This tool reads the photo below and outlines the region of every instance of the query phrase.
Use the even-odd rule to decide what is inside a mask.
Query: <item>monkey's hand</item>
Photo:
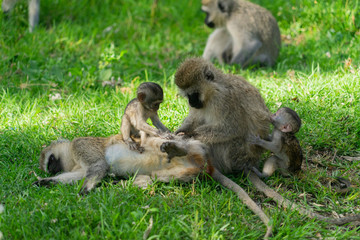
[[[170,133],[162,133],[160,137],[164,139],[171,140],[175,139],[174,138],[174,136]]]
[[[184,156],[187,154],[187,150],[183,147],[177,145],[176,142],[170,141],[168,142],[164,142],[160,147],[160,151],[165,152],[168,154],[168,163],[173,157],[180,156]]]
[[[255,135],[251,134],[248,139],[249,143],[252,144],[259,145],[260,141],[261,143],[261,137],[260,139],[259,135]]]
[[[139,146],[138,143],[135,142],[131,140],[126,140],[125,142],[128,146],[130,150],[134,151],[138,150]]]

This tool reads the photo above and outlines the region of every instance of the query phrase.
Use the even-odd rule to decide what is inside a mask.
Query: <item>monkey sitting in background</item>
[[[205,24],[211,28],[215,28],[214,32],[209,37],[203,55],[204,60],[210,60],[215,57],[222,64],[238,64],[243,68],[253,65],[259,64],[261,66],[274,66],[278,56],[281,44],[280,31],[276,20],[269,11],[251,2],[242,0],[202,0],[202,9],[206,14]]]
[[[265,178],[271,176],[278,168],[284,176],[288,175],[288,171],[294,173],[301,170],[301,166],[303,158],[302,150],[299,142],[295,135],[299,130],[301,126],[301,119],[295,111],[286,107],[284,107],[279,109],[276,113],[271,116],[271,121],[274,126],[272,136],[270,141],[263,140],[259,136],[251,135],[249,141],[268,150],[272,151],[275,155],[266,160],[261,174],[256,167],[252,167],[253,171],[260,177]]]
[[[146,141],[148,135],[151,136],[170,138],[170,134],[163,134],[166,133],[170,133],[170,131],[163,125],[158,116],[157,112],[159,107],[163,100],[163,91],[160,85],[152,82],[145,82],[141,83],[137,90],[137,97],[130,101],[126,107],[123,117],[122,116],[121,130],[124,140],[131,150],[138,150],[140,153],[144,151],[144,145]],[[139,137],[139,134],[141,138],[140,147],[131,137]],[[146,122],[148,118],[150,118],[155,127],[159,129],[158,130],[152,127]]]
[[[28,9],[29,15],[29,31],[32,32],[33,32],[34,28],[38,25],[39,20],[40,6],[40,0],[29,0],[29,5]],[[2,3],[2,11],[5,13],[9,12],[15,5],[18,0],[3,0]]]

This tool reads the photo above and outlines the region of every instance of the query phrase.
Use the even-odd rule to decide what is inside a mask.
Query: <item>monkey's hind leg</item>
[[[33,32],[34,28],[38,25],[39,20],[40,6],[40,0],[30,0],[29,3],[29,31],[32,32]]]
[[[94,188],[95,188],[98,183],[106,176],[110,167],[106,161],[101,160],[101,161],[95,163],[89,166],[89,167],[86,172],[86,175],[84,183],[80,191],[79,195],[84,195],[88,193]]]
[[[60,183],[71,184],[84,178],[85,176],[85,172],[83,169],[79,169],[79,170],[73,172],[69,172],[63,173],[53,177],[44,178],[40,178],[39,180],[34,182],[33,184],[39,186],[51,186],[49,185]]]

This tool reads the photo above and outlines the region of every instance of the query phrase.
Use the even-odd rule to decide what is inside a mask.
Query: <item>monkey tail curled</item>
[[[215,168],[213,168],[213,172],[212,176],[214,180],[218,181],[221,185],[231,190],[237,194],[240,200],[242,200],[255,214],[259,216],[262,221],[263,221],[267,228],[266,235],[265,233],[264,239],[267,239],[272,236],[272,227],[270,224],[270,219],[265,214],[262,210],[248,195],[241,187],[230,179],[225,176],[221,173]]]
[[[356,221],[360,221],[360,215],[358,214],[351,216],[344,217],[336,219],[337,218],[326,217],[320,214],[314,212],[308,209],[302,207],[294,203],[289,200],[284,198],[279,194],[269,187],[263,182],[259,179],[257,175],[251,172],[249,176],[250,181],[255,185],[257,189],[263,192],[266,196],[271,198],[275,200],[279,205],[285,208],[288,208],[292,210],[296,210],[305,215],[306,215],[311,218],[316,218],[323,221],[340,226],[345,224],[348,223]]]

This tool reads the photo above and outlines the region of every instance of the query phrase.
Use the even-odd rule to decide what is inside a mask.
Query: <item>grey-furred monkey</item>
[[[33,32],[34,28],[38,25],[39,20],[40,8],[40,0],[29,0],[29,5],[28,9],[29,13],[29,31],[32,32]],[[10,11],[15,5],[18,0],[3,0],[2,3],[2,11],[5,13]]]
[[[270,141],[263,140],[258,136],[251,135],[250,142],[271,151],[275,154],[265,161],[263,169],[261,174],[255,167],[253,170],[259,177],[265,178],[271,176],[278,168],[283,175],[288,175],[288,172],[295,173],[301,170],[301,166],[303,159],[302,149],[298,140],[295,135],[299,130],[301,126],[301,120],[298,114],[294,110],[284,107],[279,109],[276,113],[271,116],[271,121],[274,126],[274,129]]]
[[[207,147],[198,140],[188,139],[184,140],[180,137],[174,136],[174,140],[168,140],[157,137],[149,137],[149,141],[144,146],[146,151],[142,154],[137,151],[130,150],[120,134],[106,138],[98,137],[86,137],[76,138],[72,141],[64,140],[58,140],[42,150],[40,157],[40,168],[46,172],[53,174],[59,174],[53,177],[40,178],[33,184],[41,186],[46,186],[50,184],[63,183],[70,184],[85,178],[82,188],[80,193],[85,194],[92,190],[107,174],[111,174],[121,177],[136,176],[134,183],[145,181],[151,184],[151,177],[163,182],[167,182],[173,179],[188,182],[192,180],[203,171],[207,158]],[[167,163],[168,151],[172,153],[172,161]]]
[[[158,116],[157,112],[159,107],[163,100],[163,91],[160,85],[152,82],[145,82],[141,83],[137,89],[137,97],[130,101],[126,107],[123,117],[122,116],[121,130],[124,140],[131,150],[137,150],[140,152],[144,152],[144,147],[143,147],[146,142],[148,136],[155,136],[159,137],[160,136],[169,137],[170,135],[164,133],[170,133],[170,131],[163,125]],[[134,137],[141,137],[140,148],[137,143],[132,139],[132,135]],[[146,122],[149,117],[157,129],[153,128]]]
[[[260,6],[245,0],[202,0],[202,9],[206,14],[205,24],[209,27],[215,29],[208,39],[203,55],[203,59],[210,60],[216,57],[220,64],[239,64],[242,68],[257,64],[261,66],[273,66],[279,54],[281,44],[280,31],[276,20],[269,11]]]
[[[360,220],[360,215],[351,216],[337,219],[328,218],[293,203],[283,197],[264,183],[256,174],[250,170],[254,167],[258,167],[262,151],[260,147],[249,142],[249,136],[253,135],[265,138],[269,134],[270,113],[258,90],[242,77],[224,73],[209,62],[201,58],[191,58],[184,61],[177,70],[174,81],[179,88],[180,93],[188,99],[189,107],[189,113],[176,133],[192,137],[206,144],[209,148],[209,154],[214,170],[225,174],[242,172],[248,175],[249,179],[255,186],[259,190],[269,197],[277,201],[279,205],[289,209],[294,209],[310,217],[315,217],[322,220],[339,225]],[[238,186],[239,190],[237,195],[250,208],[254,207],[253,202],[242,188]],[[261,209],[260,210],[265,217],[261,219],[268,227],[265,237],[271,236],[271,227],[268,219]],[[214,177],[215,180],[221,181]]]
[[[173,136],[173,140],[167,140],[157,137],[150,137],[144,146],[146,151],[141,154],[139,152],[130,150],[120,134],[106,138],[96,137],[87,137],[77,138],[72,141],[64,140],[58,140],[42,150],[40,157],[40,168],[45,171],[52,174],[60,174],[56,176],[45,178],[40,178],[33,184],[41,186],[47,186],[51,184],[62,183],[73,183],[85,178],[80,194],[86,194],[91,190],[108,174],[113,174],[121,177],[136,176],[134,184],[144,187],[151,182],[155,176],[158,181],[167,182],[173,179],[188,182],[194,179],[200,174],[205,173],[210,176],[224,186],[233,191],[268,225],[269,219],[262,211],[260,207],[251,199],[241,187],[225,176],[212,166],[211,158],[209,158],[209,151],[207,146],[199,141],[189,138],[185,138],[178,136]],[[270,236],[272,230],[271,226],[268,226],[268,231]],[[167,162],[170,154],[172,161]]]

